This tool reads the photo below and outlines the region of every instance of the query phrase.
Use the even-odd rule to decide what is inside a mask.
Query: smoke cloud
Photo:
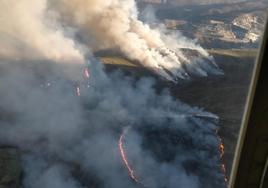
[[[220,141],[215,134],[217,127],[217,117],[196,107],[192,107],[173,98],[168,91],[156,92],[153,78],[134,79],[119,71],[107,73],[101,63],[90,54],[94,49],[114,48],[119,50],[132,60],[136,60],[145,67],[172,81],[178,78],[187,78],[193,74],[205,76],[209,73],[220,73],[216,65],[203,59],[211,59],[204,49],[178,34],[170,35],[162,28],[154,29],[138,20],[138,13],[134,0],[110,0],[106,1],[88,0],[69,1],[65,0],[22,0],[18,1],[0,1],[1,28],[0,33],[1,46],[0,71],[0,108],[5,118],[0,117],[0,143],[18,146],[23,154],[22,160],[24,168],[23,188],[76,188],[89,187],[112,188],[140,187],[159,188],[187,187],[191,188],[208,187],[224,187],[224,176],[220,169],[220,155],[218,149]],[[125,131],[124,148],[130,164],[140,183],[133,182],[121,158],[118,143],[120,137]],[[88,66],[90,71],[90,80],[81,80],[82,68]],[[81,97],[76,96],[75,91],[78,79],[81,87]],[[185,48],[193,51],[184,52]],[[174,38],[180,42],[174,42]],[[187,57],[187,53],[192,55]]]
[[[79,63],[84,62],[83,54],[88,53],[88,49],[95,50],[106,48],[118,49],[130,59],[138,62],[145,67],[153,71],[168,80],[175,81],[179,78],[189,78],[189,73],[195,73],[196,75],[207,76],[207,73],[220,74],[221,72],[216,65],[211,62],[213,60],[205,50],[198,45],[181,36],[168,35],[162,29],[158,28],[153,29],[148,25],[142,22],[138,18],[138,13],[135,0],[117,0],[101,1],[87,0],[89,1],[79,0],[70,1],[64,0],[38,0],[34,2],[30,0],[24,0],[19,2],[11,1],[2,1],[1,4],[1,38],[3,40],[0,53],[2,57],[25,59],[30,58],[41,59],[45,58],[51,60],[61,62],[75,62]],[[188,55],[185,53],[185,49],[194,50],[194,54]],[[74,38],[80,38],[80,40],[74,40]]]
[[[221,187],[223,178],[219,168],[220,161],[218,150],[219,141],[215,135],[217,127],[214,121],[204,120],[197,116],[214,117],[209,113],[205,112],[198,108],[194,108],[175,100],[165,92],[157,95],[153,87],[154,81],[150,79],[132,80],[119,72],[115,72],[107,75],[103,70],[102,66],[97,62],[91,62],[90,67],[92,74],[90,82],[91,87],[82,89],[84,95],[79,98],[72,92],[72,88],[66,80],[45,73],[41,76],[43,81],[50,80],[53,86],[45,88],[40,86],[40,78],[35,75],[35,70],[9,65],[5,70],[5,74],[1,74],[1,108],[11,116],[7,119],[1,121],[0,142],[15,145],[22,149],[26,154],[24,158],[25,174],[24,185],[29,188],[44,187],[83,187],[83,180],[74,176],[75,171],[80,171],[93,183],[86,186],[97,185],[101,187],[136,187],[135,183],[129,178],[128,173],[121,159],[118,144],[119,136],[127,126],[130,130],[126,133],[124,146],[130,162],[141,184],[147,187],[166,187],[170,188],[179,187]]]
[[[188,78],[189,70],[192,74],[194,72],[198,75],[205,76],[209,73],[219,74],[221,72],[215,64],[211,63],[212,59],[207,52],[199,46],[189,41],[185,43],[175,42],[179,39],[171,35],[167,35],[158,28],[153,29],[148,25],[142,22],[138,18],[138,11],[134,0],[128,0],[124,1],[120,0],[98,1],[83,1],[79,0],[75,1],[61,0],[52,3],[53,7],[56,8],[59,13],[60,11],[63,18],[67,23],[79,28],[80,28],[80,35],[90,34],[90,38],[87,42],[87,46],[95,46],[97,49],[102,48],[116,48],[126,55],[129,59],[138,61],[144,66],[165,78],[174,81],[178,78]],[[199,57],[193,60],[183,52],[183,49],[195,50]],[[204,66],[209,67],[208,69],[204,69]],[[195,66],[190,65],[194,62]]]
[[[1,6],[0,11],[1,21],[0,19],[1,29],[1,57],[4,58],[29,59],[47,59],[60,62],[67,61],[70,63],[78,62],[82,62],[83,58],[81,52],[77,49],[73,40],[67,38],[64,34],[63,28],[55,21],[57,19],[55,14],[47,9],[47,0],[41,0],[34,1],[30,0],[23,0],[18,2],[14,0],[9,1],[0,1]]]

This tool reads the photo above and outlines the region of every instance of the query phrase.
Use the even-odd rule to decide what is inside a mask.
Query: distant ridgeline
[[[149,3],[160,4],[165,4],[169,3],[170,4],[187,5],[200,5],[209,4],[226,3],[235,3],[240,2],[249,1],[251,0],[137,0],[137,2]]]

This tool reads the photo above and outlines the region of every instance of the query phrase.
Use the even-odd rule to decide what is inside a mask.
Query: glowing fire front
[[[88,68],[85,68],[83,71],[83,76],[85,81],[87,81],[90,77],[90,73]],[[76,94],[77,96],[81,96],[81,91],[80,84],[77,84],[76,89]],[[88,83],[87,86],[89,86]]]
[[[85,68],[84,71],[84,77],[85,79],[89,79],[90,77],[89,69],[87,68]]]
[[[132,179],[137,183],[139,183],[138,179],[137,178],[135,175],[134,171],[131,167],[128,161],[125,150],[124,149],[123,143],[124,141],[125,135],[127,132],[127,130],[124,130],[120,137],[119,142],[118,144],[122,160],[123,160],[124,164],[128,171],[131,178]]]
[[[225,148],[222,140],[218,133],[218,129],[216,132],[217,137],[218,137],[220,142],[219,147],[220,158],[222,162],[221,166],[221,170],[224,176],[224,180],[226,184],[228,183],[228,179],[226,174],[227,170],[226,172],[226,167],[224,163],[223,164],[223,159],[225,151]]]

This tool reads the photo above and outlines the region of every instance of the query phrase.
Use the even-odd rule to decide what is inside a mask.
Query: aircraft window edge
[[[243,117],[241,125],[237,142],[231,172],[229,183],[229,188],[235,188],[235,183],[238,175],[238,171],[242,150],[243,148],[248,126],[250,116],[252,109],[255,93],[256,95],[256,90],[258,82],[258,78],[259,78],[262,65],[264,63],[263,60],[265,55],[265,51],[267,47],[268,43],[268,20],[266,20],[265,29],[262,37],[261,44],[258,50],[258,54],[256,58],[251,80],[250,87],[248,93],[246,105],[244,110]]]

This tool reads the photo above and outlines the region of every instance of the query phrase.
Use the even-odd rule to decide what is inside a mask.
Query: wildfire
[[[76,88],[76,92],[77,96],[81,96],[81,94],[80,87],[78,85]]]
[[[224,145],[222,142],[222,140],[219,147],[221,159],[224,155],[224,148],[225,150]]]
[[[90,77],[89,69],[87,68],[85,68],[84,71],[84,75],[85,79],[89,79]]]
[[[89,79],[90,77],[89,69],[87,68],[85,68],[83,72],[83,76],[85,80]],[[77,84],[76,90],[76,94],[77,96],[81,96],[81,90],[79,84]],[[87,85],[88,89],[90,86],[88,83]]]
[[[124,138],[126,133],[126,129],[121,135],[119,141],[118,146],[119,144],[119,148],[122,160],[123,160],[124,164],[128,171],[131,178],[132,179],[136,182],[139,183],[139,182],[134,173],[134,171],[129,164],[125,151],[123,145]]]
[[[224,161],[223,160],[224,155],[225,151],[225,148],[223,142],[218,133],[218,131],[217,129],[216,134],[220,141],[219,148],[220,157],[221,161]],[[224,175],[224,180],[226,184],[228,183],[228,179],[226,175],[226,167],[224,163],[222,162],[221,167],[221,170]]]

